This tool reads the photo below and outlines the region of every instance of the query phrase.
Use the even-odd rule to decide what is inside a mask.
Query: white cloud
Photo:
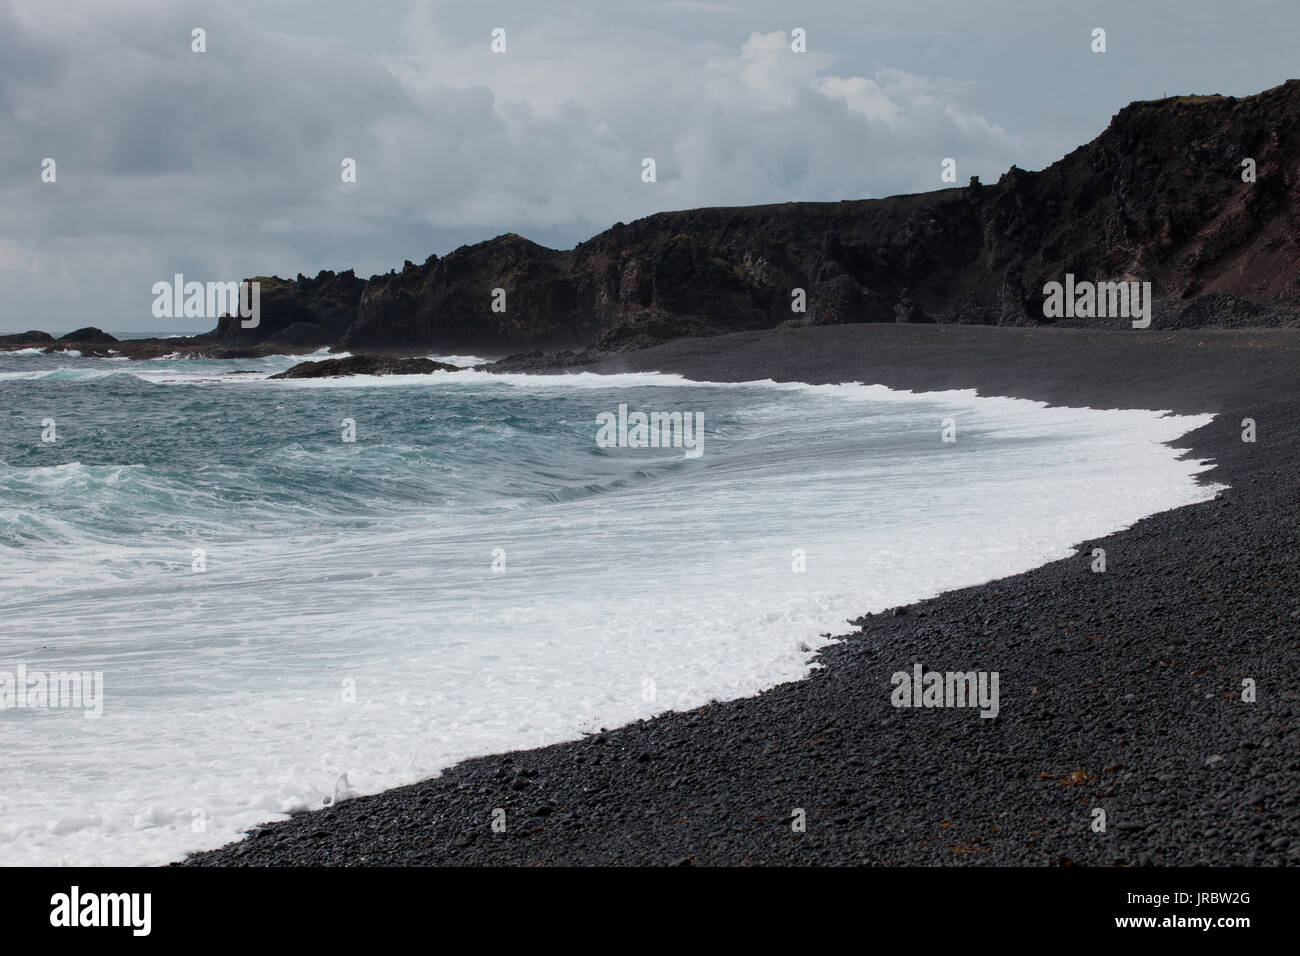
[[[727,4],[707,2],[700,0],[666,0],[655,5],[656,9],[671,11],[683,11],[725,13],[739,13],[739,8]]]
[[[381,55],[350,51],[336,39],[265,33],[208,7],[137,0],[117,4],[73,3],[56,19],[35,0],[8,7],[0,0],[0,164],[0,195],[12,236],[0,258],[0,292],[11,305],[7,326],[70,328],[87,322],[64,314],[79,294],[104,325],[148,328],[151,283],[179,271],[216,279],[356,266],[363,275],[511,230],[551,243],[574,242],[610,225],[664,209],[882,195],[938,187],[938,160],[955,155],[964,170],[998,172],[1017,160],[1016,143],[1004,129],[964,104],[962,85],[882,66],[869,77],[839,74],[828,48],[792,53],[787,31],[750,32],[732,41],[609,22],[579,8],[534,9],[509,21],[507,53],[491,53],[489,29],[444,29],[439,7],[419,4],[401,24],[402,49]],[[38,287],[58,274],[93,277],[94,287],[73,283],[56,304]],[[57,186],[39,184],[39,161],[48,154],[59,161]],[[208,54],[190,52],[190,29],[200,23],[208,30]],[[340,160],[357,159],[358,183],[340,183]],[[659,182],[641,182],[641,159],[655,157]]]

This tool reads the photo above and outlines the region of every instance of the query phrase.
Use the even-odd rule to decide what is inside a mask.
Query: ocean
[[[301,359],[126,361],[27,351],[0,355],[0,863],[9,864],[159,864],[230,841],[250,826],[331,800],[417,781],[470,756],[553,743],[662,712],[755,693],[810,673],[815,652],[854,617],[1033,568],[1155,512],[1208,499],[1217,489],[1195,479],[1207,466],[1164,445],[1211,417],[1063,408],[960,391],[914,394],[871,385],[715,384],[661,374],[531,376],[467,371],[432,375],[267,381]],[[698,449],[598,443],[599,429],[619,412],[680,413],[704,424]],[[5,675],[98,674],[103,692],[93,707],[4,694]],[[861,693],[889,693],[888,675]],[[473,356],[431,356],[465,366]]]

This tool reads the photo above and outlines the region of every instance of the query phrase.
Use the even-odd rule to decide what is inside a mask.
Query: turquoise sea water
[[[812,649],[858,614],[1027,569],[1153,512],[1210,496],[1193,478],[1201,467],[1161,445],[1207,419],[1058,408],[961,392],[910,395],[873,386],[717,385],[658,375],[532,377],[468,372],[407,377],[267,382],[296,359],[117,361],[30,352],[0,357],[0,669],[101,673],[102,717],[69,708],[0,708],[0,748],[7,760],[0,800],[0,859],[7,863],[151,863],[230,840],[248,825],[320,803],[338,788],[365,793],[429,776],[464,756],[557,741],[654,713],[750,693],[807,674]],[[704,415],[704,451],[599,447],[596,417],[619,407]],[[955,425],[957,442],[941,441],[945,422]]]

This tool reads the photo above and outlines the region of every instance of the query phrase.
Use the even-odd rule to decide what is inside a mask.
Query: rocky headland
[[[366,355],[411,355],[454,350],[492,356],[521,353],[514,366],[561,365],[671,340],[781,327],[859,323],[950,323],[1016,326],[1126,327],[1125,318],[1044,318],[1043,286],[1070,273],[1087,280],[1151,282],[1154,329],[1300,326],[1300,79],[1250,97],[1183,96],[1129,104],[1099,136],[1038,173],[1013,167],[996,182],[879,199],[669,211],[615,226],[568,250],[551,250],[511,233],[364,280],[350,271],[289,279],[261,276],[260,323],[253,329],[228,316],[207,332],[180,339],[120,341],[93,327],[58,337],[35,331],[0,337],[0,350],[31,347],[147,359],[175,353],[227,359],[328,349]],[[803,290],[804,311],[795,311],[796,290]],[[544,357],[564,349],[572,356]]]

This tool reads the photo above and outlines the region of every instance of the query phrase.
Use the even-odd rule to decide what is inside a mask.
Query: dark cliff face
[[[247,330],[229,318],[201,339],[223,345],[329,345],[351,350],[469,349],[500,353],[520,348],[590,346],[610,350],[642,346],[684,334],[703,335],[781,325],[856,322],[948,322],[1029,325],[1043,323],[1043,284],[1073,273],[1080,281],[1139,280],[1152,282],[1155,327],[1300,323],[1300,80],[1251,97],[1181,97],[1132,104],[1116,115],[1105,133],[1039,173],[1011,169],[996,183],[876,200],[703,209],[663,213],[612,228],[568,251],[550,250],[510,234],[363,281],[350,272],[294,281],[263,278],[260,328]],[[1127,319],[1058,320],[1063,324],[1126,325]],[[1242,181],[1242,160],[1255,160],[1256,182]],[[791,311],[794,289],[805,290],[806,312]],[[493,311],[494,289],[504,289],[505,311]]]
[[[259,283],[260,307],[259,322],[257,328],[244,328],[239,318],[227,316],[221,318],[216,329],[191,339],[196,342],[230,346],[266,345],[286,348],[317,347],[335,343],[356,320],[358,306],[368,283],[349,270],[342,273],[323,271],[313,279],[299,275],[296,281],[262,276],[251,279]]]
[[[456,348],[498,348],[511,344],[575,344],[588,339],[598,324],[590,299],[579,292],[567,253],[547,249],[512,233],[458,250],[441,259],[433,255],[420,267],[408,262],[400,273],[373,277],[364,289],[355,320],[337,344],[342,348],[357,350],[368,347],[413,348],[433,346]]]

